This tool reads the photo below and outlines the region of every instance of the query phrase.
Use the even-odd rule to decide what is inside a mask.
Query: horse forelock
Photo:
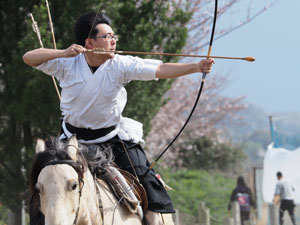
[[[35,186],[37,182],[38,178],[39,175],[43,168],[48,165],[63,162],[73,167],[78,174],[80,178],[82,178],[84,172],[87,167],[87,164],[84,158],[80,156],[76,162],[71,160],[73,159],[70,157],[66,148],[67,147],[67,143],[62,142],[57,139],[53,139],[46,141],[46,150],[42,152],[37,153],[34,160],[31,171],[30,184],[30,189],[32,194],[35,190]]]

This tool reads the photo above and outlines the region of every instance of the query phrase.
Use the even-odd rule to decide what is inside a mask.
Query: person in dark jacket
[[[240,207],[241,223],[243,225],[245,221],[249,220],[250,214],[251,205],[254,209],[255,207],[255,203],[252,198],[252,194],[250,188],[246,185],[243,177],[241,176],[239,176],[237,180],[237,185],[235,189],[232,192],[230,200],[228,207],[228,210],[231,210],[231,203],[235,201],[237,201]]]

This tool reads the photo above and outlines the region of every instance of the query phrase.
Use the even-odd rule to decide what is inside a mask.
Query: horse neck
[[[133,214],[123,205],[119,205],[119,203],[112,192],[111,191],[107,183],[104,181],[100,179],[96,179],[95,182],[97,182],[102,203],[104,212],[104,224],[112,224],[133,225],[141,225],[142,223],[138,215],[137,214]]]
[[[101,224],[102,222],[101,216],[99,208],[99,204],[97,192],[94,181],[94,179],[89,170],[85,170],[83,182],[82,193],[80,203],[80,208],[78,218],[78,223],[76,224]],[[90,222],[86,222],[89,218]]]

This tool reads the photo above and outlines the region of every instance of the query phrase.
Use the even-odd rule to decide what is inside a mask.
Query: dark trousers
[[[129,172],[134,175],[137,175],[147,194],[148,198],[148,209],[155,212],[166,213],[174,213],[175,211],[173,205],[169,196],[162,184],[155,175],[155,171],[152,169],[145,175],[149,168],[150,164],[146,157],[145,153],[141,145],[127,141],[121,141],[117,136],[102,144],[109,144],[113,151],[114,157],[114,161],[118,167]]]
[[[241,225],[244,225],[244,221],[248,221],[250,216],[250,211],[242,211],[240,212],[241,216]]]
[[[295,221],[294,212],[294,206],[295,208],[294,201],[292,200],[282,200],[280,206],[279,215],[280,225],[283,225],[283,215],[285,210],[287,210],[289,214],[292,221],[293,225],[296,225]]]

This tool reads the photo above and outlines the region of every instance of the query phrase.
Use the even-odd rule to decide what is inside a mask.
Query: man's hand
[[[23,59],[25,63],[29,65],[34,67],[38,66],[43,63],[57,58],[68,57],[73,57],[85,51],[85,48],[81,46],[76,44],[72,44],[71,46],[66,49],[62,50],[56,49],[51,49],[41,48],[30,51],[24,54]]]
[[[278,205],[280,201],[280,195],[275,195],[273,199],[273,203],[274,205]]]
[[[81,53],[82,53],[86,50],[83,46],[75,44],[72,44],[72,45],[68,47],[68,48],[64,50],[64,57],[74,57]]]
[[[198,64],[199,72],[202,73],[210,73],[213,65],[216,62],[211,58],[207,59],[205,59],[201,60]]]

